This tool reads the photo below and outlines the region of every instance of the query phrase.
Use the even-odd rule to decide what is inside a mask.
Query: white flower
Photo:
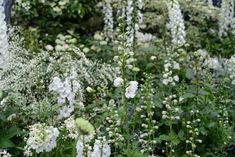
[[[59,135],[59,133],[58,129],[51,126],[47,126],[44,124],[38,123],[30,126],[30,129],[29,136],[26,142],[25,151],[25,156],[26,154],[30,155],[31,150],[33,150],[37,153],[45,152],[49,152],[56,147],[56,140]]]
[[[162,82],[164,85],[168,85],[169,82],[168,79],[163,79]]]
[[[69,132],[68,137],[72,139],[76,139],[78,137],[78,133],[75,121],[73,116],[70,117],[64,121],[65,127],[68,132]]]
[[[66,118],[70,116],[74,110],[74,106],[72,105],[68,105],[70,106],[64,106],[59,112],[59,119]]]
[[[108,38],[112,39],[114,34],[113,31],[114,33],[113,26],[114,28],[113,13],[113,9],[111,4],[109,0],[105,0],[104,3],[103,7],[104,21],[105,25],[104,23],[104,31],[106,38]]]
[[[92,157],[109,157],[111,154],[111,150],[110,146],[106,143],[101,142],[97,140],[96,139],[95,144],[93,150]]]
[[[233,20],[232,20],[234,16],[234,0],[223,0],[221,5],[219,17],[219,35],[221,36],[225,35],[226,37],[227,33],[227,32],[230,28],[232,24]]]
[[[179,63],[178,63],[174,61],[173,64],[173,69],[178,70],[180,70],[180,66]]]
[[[179,80],[179,79],[178,75],[177,75],[173,77],[174,81],[178,82]]]
[[[172,44],[176,46],[180,46],[184,45],[186,41],[185,40],[186,35],[184,21],[183,15],[182,15],[179,3],[177,0],[174,0],[170,1],[166,1],[168,9],[169,18],[169,22],[168,27],[170,29],[172,41]]]
[[[125,94],[126,98],[134,98],[136,94],[136,92],[138,88],[138,82],[136,81],[130,81],[128,87],[127,86]]]
[[[0,150],[0,157],[11,157],[12,155],[5,150]]]
[[[121,87],[123,83],[123,79],[119,77],[117,77],[114,81],[114,86],[117,87]]]
[[[79,141],[77,141],[76,148],[76,153],[77,151],[76,156],[77,157],[83,157],[83,143]]]
[[[219,62],[218,58],[209,58],[207,62],[208,63],[208,67],[214,70],[218,70],[222,68],[221,64]]]
[[[53,46],[49,45],[47,45],[46,44],[45,49],[49,51],[53,51],[54,47],[53,49]]]

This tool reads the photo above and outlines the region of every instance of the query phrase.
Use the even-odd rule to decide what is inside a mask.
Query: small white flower
[[[46,44],[45,49],[49,51],[53,51],[54,47],[53,49],[53,46],[49,45],[47,45]]]
[[[117,87],[121,87],[123,83],[123,79],[119,77],[117,77],[114,81],[114,86]]]
[[[164,85],[168,85],[169,82],[168,79],[163,79],[162,82]]]
[[[138,82],[136,81],[130,81],[128,87],[127,86],[125,94],[126,98],[134,98],[136,94],[136,92],[138,88]]]
[[[179,80],[179,79],[178,75],[177,75],[173,77],[174,81],[178,82]]]

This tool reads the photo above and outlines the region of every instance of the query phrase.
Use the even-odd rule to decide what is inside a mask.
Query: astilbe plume
[[[0,0],[0,67],[2,68],[6,65],[7,61],[8,53],[8,40],[7,29],[7,25],[5,19],[5,15],[3,3],[3,0]]]
[[[169,20],[168,27],[171,33],[171,37],[172,43],[174,46],[183,46],[186,42],[185,38],[186,36],[184,21],[184,19],[181,11],[179,2],[177,0],[173,0],[171,1],[167,1],[166,4],[167,4]]]

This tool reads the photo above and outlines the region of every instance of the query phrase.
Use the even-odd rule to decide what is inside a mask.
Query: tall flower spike
[[[184,45],[186,41],[185,40],[186,35],[184,21],[183,15],[182,15],[179,3],[177,0],[173,0],[171,1],[167,1],[166,4],[167,4],[169,20],[168,27],[171,33],[172,43],[175,46],[182,46]]]
[[[134,41],[134,35],[133,20],[133,15],[134,11],[133,2],[132,0],[127,0],[126,15],[126,25],[127,23],[126,32],[126,40],[127,46],[128,48],[132,48]]]
[[[103,6],[104,21],[105,25],[104,23],[104,29],[105,35],[107,39],[113,39],[114,32],[113,28],[114,30],[113,26],[114,28],[113,15],[113,9],[111,4],[111,0],[105,0]]]
[[[223,0],[222,3],[220,10],[219,19],[219,35],[221,36],[225,36],[227,35],[227,31],[228,31],[232,24],[234,13],[234,0]]]
[[[7,29],[7,25],[5,20],[5,16],[4,7],[3,0],[0,0],[0,67],[1,69],[4,65],[5,66],[7,58],[8,50],[8,40]]]

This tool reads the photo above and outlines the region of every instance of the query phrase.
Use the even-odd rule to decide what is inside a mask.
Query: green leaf
[[[186,99],[195,97],[196,96],[192,93],[186,93],[181,97],[184,99]]]
[[[19,135],[23,132],[18,128],[16,127],[11,127],[10,129],[6,130],[4,137],[4,138],[8,138],[9,139],[17,135]]]
[[[210,94],[206,91],[202,89],[200,89],[199,92],[200,95],[205,95],[203,96],[208,95]]]
[[[0,147],[1,149],[6,148],[16,147],[15,146],[15,144],[10,140],[6,138],[0,138]]]

